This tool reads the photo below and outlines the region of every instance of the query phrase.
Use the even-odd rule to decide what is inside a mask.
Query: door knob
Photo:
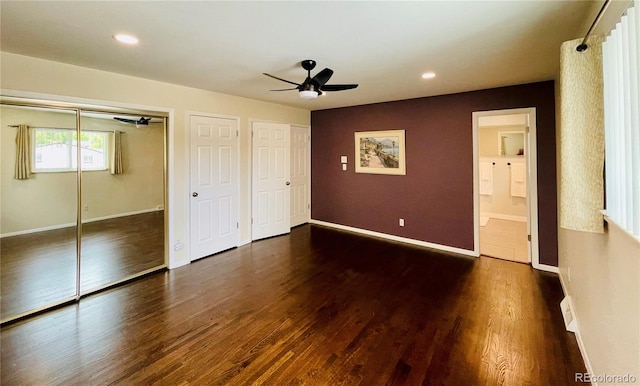
[[[289,180],[288,182],[287,180],[286,185],[289,186],[290,184]]]
[[[193,192],[192,195],[193,197],[197,197],[198,195],[198,193],[197,192]]]

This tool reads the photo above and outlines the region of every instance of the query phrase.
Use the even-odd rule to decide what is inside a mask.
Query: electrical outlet
[[[399,221],[399,226],[404,227],[405,223],[403,218],[400,218]]]
[[[177,251],[184,249],[184,243],[180,241],[177,241],[174,245],[174,250]]]
[[[84,204],[83,207],[83,211],[88,211],[88,204]]]

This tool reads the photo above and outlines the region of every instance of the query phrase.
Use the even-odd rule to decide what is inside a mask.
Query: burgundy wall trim
[[[554,81],[542,82],[455,94],[317,111],[311,112],[312,142],[312,215],[313,219],[466,250],[474,250],[472,112],[481,111],[535,107],[537,129],[538,192],[540,264],[557,266],[555,106]],[[360,131],[389,130],[404,129],[406,137],[406,176],[355,174],[354,133]],[[343,172],[339,158],[343,155],[348,155],[348,170]],[[405,227],[398,226],[398,218],[405,218]]]

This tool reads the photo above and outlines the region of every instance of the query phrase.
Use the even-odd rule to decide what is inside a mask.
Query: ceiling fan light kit
[[[302,84],[283,79],[267,73],[263,73],[263,74],[270,77],[297,86],[292,88],[272,90],[270,91],[279,91],[298,90],[300,98],[305,99],[315,99],[318,95],[322,95],[327,91],[341,91],[351,89],[358,87],[358,84],[336,84],[328,85],[326,84],[333,74],[333,70],[326,68],[319,72],[312,78],[310,74],[311,70],[315,68],[316,64],[315,60],[302,60],[301,65],[307,72],[307,77]]]
[[[313,99],[317,98],[318,94],[319,93],[313,90],[303,90],[299,92],[299,94],[300,98],[305,99]]]

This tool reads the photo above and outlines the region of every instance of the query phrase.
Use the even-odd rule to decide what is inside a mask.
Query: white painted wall
[[[640,384],[640,243],[614,225],[609,225],[605,234],[599,234],[559,229],[559,270],[565,293],[571,297],[578,326],[581,349],[594,374],[624,375],[628,374],[636,376],[637,384]]]
[[[482,216],[501,218],[517,217],[522,221],[526,221],[527,215],[527,203],[526,198],[520,197],[512,197],[510,187],[511,176],[510,178],[511,167],[507,163],[515,164],[517,163],[524,164],[525,160],[521,157],[479,157],[479,163],[487,162],[496,164],[493,167],[493,195],[480,195],[480,212]],[[496,215],[506,216],[508,217],[501,217]]]
[[[526,198],[518,197],[511,197],[510,190],[510,168],[507,163],[525,163],[524,157],[500,156],[499,143],[499,132],[525,132],[526,115],[522,114],[481,117],[478,122],[486,126],[480,126],[478,130],[479,161],[495,164],[493,168],[493,195],[480,195],[479,203],[481,215],[490,217],[494,215],[507,216],[497,218],[517,218],[526,222],[527,212],[527,203]]]
[[[271,103],[133,77],[2,52],[0,73],[3,95],[27,93],[47,94],[75,98],[84,98],[114,105],[130,104],[140,107],[160,107],[171,111],[169,144],[170,152],[169,178],[170,208],[169,214],[170,246],[180,241],[188,245],[189,230],[188,221],[189,196],[188,157],[188,111],[227,115],[240,117],[240,176],[240,228],[242,241],[250,241],[251,150],[250,119],[280,122],[302,125],[310,125],[310,111]],[[189,262],[187,249],[175,251],[171,247],[169,261],[172,268]]]
[[[491,127],[495,127],[522,126],[527,124],[527,114],[503,114],[505,115],[489,116],[483,116],[479,117],[478,124],[479,128]]]

